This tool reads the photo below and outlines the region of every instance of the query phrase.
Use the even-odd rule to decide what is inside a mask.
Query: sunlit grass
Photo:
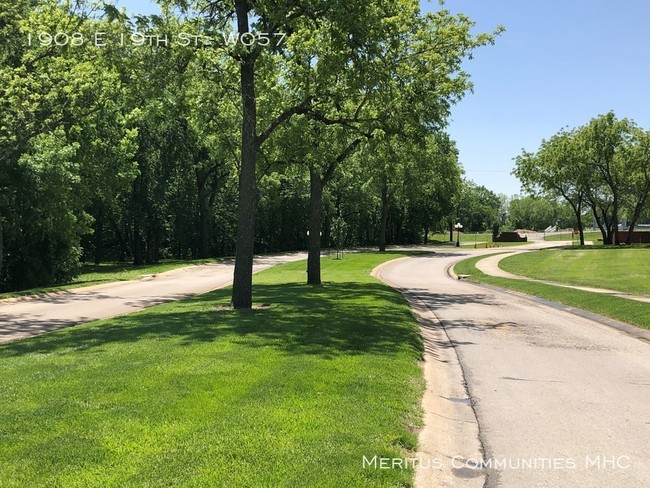
[[[599,246],[573,249],[545,250],[516,255],[503,260],[498,264],[503,270],[516,274],[549,281],[617,290],[635,294],[650,294],[650,247],[636,247],[624,248]]]
[[[479,256],[458,262],[454,267],[455,274],[466,275],[470,280],[518,291],[595,313],[644,328],[650,329],[650,304],[618,297],[555,286],[536,282],[495,277],[487,275],[476,268],[475,264],[486,256]]]
[[[373,267],[400,254],[347,254],[343,260],[323,259],[323,286],[305,286],[305,262],[289,263],[255,275],[255,311],[235,311],[229,308],[229,289],[147,309],[143,312],[63,330],[0,347],[0,479],[6,487],[206,486],[213,487],[382,487],[411,486],[413,472],[406,469],[376,470],[362,465],[363,456],[398,457],[408,455],[416,443],[423,383],[419,364],[423,350],[415,320],[401,295],[368,275]]]

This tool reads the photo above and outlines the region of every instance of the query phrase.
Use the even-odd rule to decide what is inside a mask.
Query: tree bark
[[[646,193],[642,199],[638,200],[635,206],[632,217],[629,224],[627,237],[626,242],[627,245],[631,245],[633,242],[633,232],[642,213],[645,208],[646,203],[648,194]]]
[[[611,226],[612,230],[612,245],[619,245],[618,228],[618,202],[616,198],[614,198],[612,216]]]
[[[197,183],[199,210],[199,248],[198,257],[204,259],[209,257],[209,225],[208,197],[206,193],[205,183],[204,179],[200,176],[199,171],[197,171]]]
[[[255,226],[255,195],[256,183],[255,170],[257,147],[257,120],[255,82],[255,57],[252,52],[244,55],[240,62],[240,90],[242,98],[242,134],[241,167],[239,177],[238,224],[232,297],[232,306],[236,309],[250,309],[252,305],[252,273],[254,250]],[[236,0],[235,4],[239,35],[249,33],[248,8],[248,0]]]
[[[582,209],[582,201],[576,204],[571,200],[565,197],[565,198],[569,203],[573,211],[576,218],[576,222],[578,226],[580,239],[580,245],[583,246],[585,245],[584,234],[581,211]]]
[[[320,253],[320,241],[322,205],[323,182],[319,173],[312,167],[310,169],[310,212],[309,225],[308,248],[307,283],[313,285],[321,285]]]
[[[450,219],[449,224],[449,242],[453,242],[454,240],[454,230],[453,223]]]
[[[389,201],[388,190],[386,181],[384,181],[382,186],[381,195],[381,220],[380,227],[379,252],[385,252],[386,248],[386,239],[387,225],[389,213]]]
[[[94,256],[94,262],[97,266],[102,262],[103,258],[103,248],[104,242],[103,233],[104,221],[103,210],[103,206],[100,202],[96,206],[97,210],[95,219],[94,238],[95,243]]]
[[[580,213],[578,213],[577,220],[577,222],[579,233],[580,246],[584,246],[585,244],[584,230],[582,220]]]
[[[144,264],[142,245],[142,240],[139,223],[137,217],[136,217],[134,221],[133,240],[133,264],[138,266]]]
[[[3,269],[4,249],[4,235],[2,218],[2,214],[0,211],[0,288],[1,288],[3,277]]]

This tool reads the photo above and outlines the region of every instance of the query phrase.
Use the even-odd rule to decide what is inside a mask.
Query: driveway
[[[119,282],[91,287],[79,288],[46,296],[25,297],[0,301],[0,343],[42,334],[60,328],[129,313],[166,302],[177,300],[231,285],[234,271],[234,259],[213,264],[191,266],[155,275],[136,281]],[[254,261],[254,273],[281,263],[306,259],[306,252],[257,257]]]
[[[446,273],[447,266],[477,251],[451,250],[432,255],[393,261],[382,267],[377,274],[388,283],[403,289],[421,317],[426,344],[425,373],[427,380],[425,427],[420,437],[421,457],[430,457],[433,461],[422,460],[416,474],[417,486],[559,487],[648,487],[650,481],[650,344],[602,324],[511,294],[452,279]]]

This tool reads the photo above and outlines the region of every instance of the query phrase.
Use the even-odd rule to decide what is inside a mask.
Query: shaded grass
[[[630,247],[626,248],[599,246],[581,248],[544,250],[512,256],[500,261],[499,268],[512,273],[538,279],[570,284],[612,289],[634,294],[643,294],[650,295],[650,247]]]
[[[255,302],[266,306],[248,312],[228,309],[229,289],[222,290],[114,319],[83,325],[0,347],[0,476],[3,486],[160,486],[271,487],[411,486],[411,470],[362,468],[362,456],[402,457],[415,447],[423,382],[418,364],[423,352],[415,321],[401,295],[368,275],[372,267],[404,253],[348,254],[343,261],[323,259],[324,287],[304,286],[305,262],[282,265],[255,275]]]
[[[488,256],[479,256],[458,262],[453,268],[457,275],[467,275],[470,280],[517,291],[585,310],[650,330],[650,304],[617,297],[533,282],[488,276],[475,267],[476,262]]]
[[[81,272],[72,282],[67,284],[47,287],[36,288],[12,292],[0,293],[0,299],[10,298],[45,293],[53,293],[70,289],[121,281],[136,280],[143,276],[161,273],[188,266],[216,262],[221,259],[209,259],[183,260],[165,260],[155,264],[136,266],[130,263],[103,263],[98,265],[85,263],[81,265]]]

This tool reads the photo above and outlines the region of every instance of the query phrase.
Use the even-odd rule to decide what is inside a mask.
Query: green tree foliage
[[[303,1],[160,1],[161,15],[130,17],[113,6],[84,2],[0,0],[0,189],[0,289],[15,289],[69,281],[79,269],[79,261],[132,260],[135,265],[167,258],[189,258],[237,254],[233,305],[240,308],[251,306],[251,253],[310,249],[310,283],[320,283],[320,245],[381,245],[421,241],[431,227],[454,211],[453,199],[462,186],[455,145],[444,132],[451,108],[472,86],[461,65],[477,48],[493,42],[493,35],[472,34],[473,23],[464,15],[453,15],[443,7],[436,13],[421,15],[417,0],[370,0],[361,2]],[[249,42],[255,33],[269,34],[269,42]],[[68,34],[66,43],[49,36],[58,32]]]
[[[613,112],[593,118],[587,125],[570,131],[562,130],[547,141],[543,141],[537,153],[522,152],[516,159],[516,167],[513,173],[521,180],[525,189],[532,193],[547,193],[562,198],[572,207],[580,233],[581,244],[584,245],[583,226],[583,207],[591,209],[594,220],[600,229],[604,243],[619,244],[618,233],[620,218],[624,213],[628,215],[632,231],[646,207],[650,184],[648,180],[650,157],[648,146],[648,135],[633,122],[627,119],[617,119]],[[630,244],[632,233],[627,236]]]
[[[469,180],[463,180],[459,198],[456,203],[457,205],[455,214],[457,219],[463,226],[463,231],[468,232],[477,232],[490,231],[501,223],[501,213],[502,205],[499,196],[482,185],[478,185]]]
[[[525,196],[512,198],[508,203],[508,214],[505,226],[512,229],[527,229],[540,231],[552,226],[559,225],[564,228],[568,225],[564,209],[555,199],[543,196]]]

